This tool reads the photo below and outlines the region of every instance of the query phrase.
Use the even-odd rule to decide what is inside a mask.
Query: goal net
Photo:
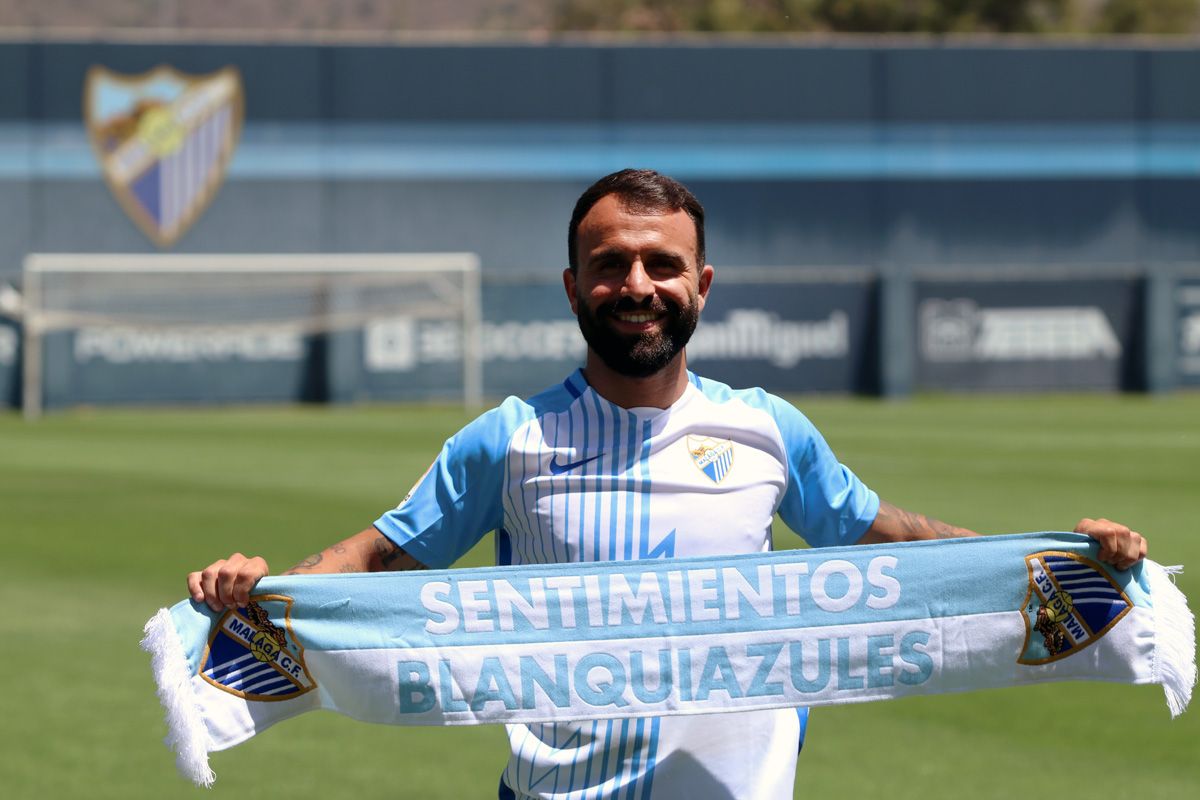
[[[316,254],[206,255],[32,254],[24,262],[23,406],[27,416],[37,416],[45,408],[85,404],[222,403],[277,401],[419,400],[459,397],[469,406],[480,405],[482,389],[480,282],[477,257],[470,253],[440,254]],[[416,338],[440,332],[451,350],[436,367],[399,372],[393,368],[417,346]]]

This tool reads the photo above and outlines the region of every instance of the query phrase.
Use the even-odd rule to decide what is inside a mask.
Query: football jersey
[[[624,408],[607,401],[589,387],[580,370],[565,381],[528,400],[510,398],[451,437],[428,472],[397,508],[384,514],[374,525],[399,546],[430,568],[447,567],[494,529],[498,564],[554,563],[743,554],[770,550],[772,519],[776,513],[813,547],[856,543],[878,512],[879,498],[838,461],[815,427],[792,405],[759,389],[736,390],[690,373],[686,391],[670,408]],[[807,712],[781,709],[711,715],[507,726],[512,755],[500,781],[500,797],[789,798]]]

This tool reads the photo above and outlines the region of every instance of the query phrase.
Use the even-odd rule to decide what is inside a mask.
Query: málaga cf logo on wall
[[[159,247],[169,247],[191,226],[214,198],[229,165],[241,130],[244,96],[239,72],[231,66],[203,76],[188,75],[164,65],[139,75],[123,75],[95,65],[86,76],[84,96],[84,119],[107,184],[129,216]]]

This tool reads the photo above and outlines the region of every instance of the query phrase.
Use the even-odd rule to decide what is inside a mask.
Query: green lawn
[[[464,416],[454,409],[408,407],[353,409],[304,408],[209,411],[83,411],[54,415],[29,426],[14,415],[0,415],[0,633],[4,639],[0,676],[8,691],[0,715],[0,797],[158,798],[202,795],[175,774],[145,655],[136,647],[142,624],[157,609],[183,597],[185,572],[237,548],[262,555],[278,569],[364,526],[401,498]],[[1162,562],[1195,565],[1178,583],[1193,598],[1200,597],[1200,541],[1193,530],[1193,505],[1200,496],[1200,394],[1157,399],[1112,396],[924,398],[905,403],[805,398],[799,402],[844,460],[879,493],[899,505],[991,533],[1070,528],[1081,515],[1129,520],[1150,537],[1152,555]],[[1192,796],[1200,784],[1200,708],[1172,723],[1158,687],[1067,684],[814,710],[799,771],[797,796],[919,798],[1137,794],[1140,798]],[[502,729],[406,729],[365,725],[327,713],[287,722],[212,760],[220,796],[492,798],[506,749]],[[463,563],[487,564],[492,546],[487,539]],[[781,528],[779,546],[799,541]]]

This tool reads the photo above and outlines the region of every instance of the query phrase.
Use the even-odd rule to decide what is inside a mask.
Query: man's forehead
[[[616,195],[607,195],[599,200],[582,219],[579,226],[579,246],[586,252],[608,246],[652,244],[659,248],[678,248],[687,252],[694,252],[697,247],[695,223],[684,210],[656,210],[633,208]]]

